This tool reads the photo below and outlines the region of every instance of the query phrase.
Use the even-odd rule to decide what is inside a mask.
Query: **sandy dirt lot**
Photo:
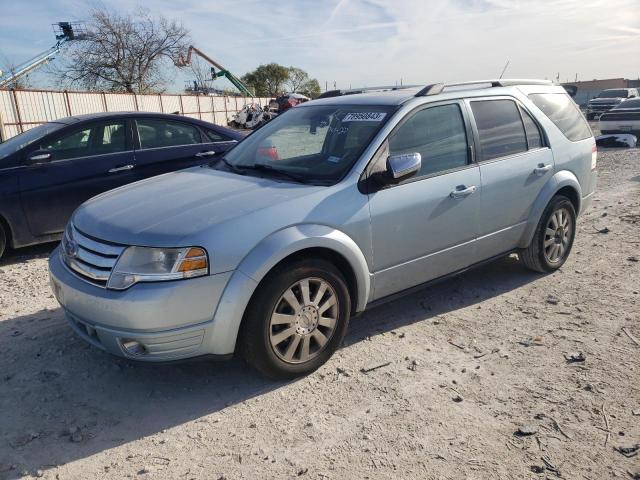
[[[320,371],[296,381],[275,383],[260,377],[237,359],[224,363],[196,363],[167,366],[134,365],[109,356],[85,344],[71,332],[49,289],[46,264],[51,245],[11,253],[0,265],[0,478],[39,477],[54,479],[252,479],[265,478],[338,479],[490,479],[553,478],[575,479],[640,478],[640,453],[628,458],[615,448],[640,445],[640,347],[626,333],[640,340],[640,149],[599,153],[600,184],[593,206],[580,218],[577,238],[570,260],[554,275],[531,274],[510,257],[370,311],[353,320],[344,347]]]

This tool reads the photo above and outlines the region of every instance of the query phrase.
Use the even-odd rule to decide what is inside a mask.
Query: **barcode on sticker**
[[[386,113],[380,112],[362,112],[358,113],[347,113],[341,122],[345,122],[366,121],[379,122],[385,117]]]

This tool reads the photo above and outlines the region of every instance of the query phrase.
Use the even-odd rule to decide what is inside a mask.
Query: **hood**
[[[84,233],[99,239],[127,245],[154,246],[182,246],[184,241],[212,227],[246,214],[314,193],[323,187],[276,181],[271,179],[240,175],[216,170],[206,167],[196,167],[190,169],[158,176],[109,191],[85,202],[75,213],[72,219],[75,226]]]

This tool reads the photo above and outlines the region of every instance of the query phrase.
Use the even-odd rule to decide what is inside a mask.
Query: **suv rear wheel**
[[[321,259],[297,261],[276,269],[262,282],[247,309],[240,335],[239,348],[247,363],[269,377],[277,379],[286,379],[310,373],[326,362],[339,346],[347,330],[350,311],[350,296],[343,276],[333,264]]]
[[[576,228],[576,213],[573,205],[567,197],[558,194],[550,202],[543,213],[531,243],[528,248],[519,253],[519,258],[526,267],[532,270],[540,272],[551,272],[561,267],[569,256],[574,240]]]

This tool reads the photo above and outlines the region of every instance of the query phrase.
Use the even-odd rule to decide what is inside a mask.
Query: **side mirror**
[[[389,183],[397,183],[416,174],[421,169],[421,154],[416,152],[417,153],[412,153],[389,156],[387,160],[387,177]]]
[[[26,161],[27,165],[35,165],[49,162],[52,158],[51,152],[47,150],[37,150],[32,152],[27,156]]]

